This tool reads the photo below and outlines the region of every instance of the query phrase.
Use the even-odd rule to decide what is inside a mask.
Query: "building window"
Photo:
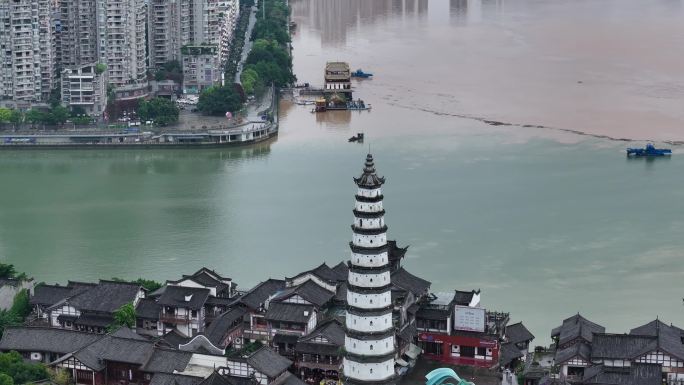
[[[198,317],[197,316],[197,310],[192,310],[191,312],[191,316],[194,318]]]
[[[373,350],[373,345],[370,345],[370,350]]]

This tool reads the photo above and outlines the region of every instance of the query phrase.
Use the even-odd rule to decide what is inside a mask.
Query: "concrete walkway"
[[[257,19],[256,14],[257,10],[258,0],[255,4],[251,9],[250,17],[247,30],[246,29],[242,53],[237,69],[234,82],[240,84],[241,84],[241,74],[246,60],[251,50],[253,43],[251,39],[252,31]]]

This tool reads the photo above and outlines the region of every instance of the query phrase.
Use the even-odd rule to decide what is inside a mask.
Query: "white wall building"
[[[354,179],[358,187],[354,212],[353,235],[351,245],[351,265],[349,269],[347,299],[348,310],[346,316],[345,355],[343,360],[344,384],[361,384],[371,382],[375,384],[393,384],[395,380],[395,334],[392,319],[391,285],[390,281],[386,232],[387,228],[384,222],[383,196],[380,188],[385,182],[384,178],[377,176],[372,155],[368,154],[362,176]]]
[[[95,63],[70,67],[63,70],[61,76],[61,82],[62,104],[73,107],[78,106],[83,108],[89,116],[100,117],[105,111],[107,103],[107,95],[106,72],[99,72]]]

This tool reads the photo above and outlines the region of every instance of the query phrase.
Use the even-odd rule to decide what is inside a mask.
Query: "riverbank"
[[[246,105],[244,122],[225,124],[225,118],[208,120],[187,119],[188,115],[198,115],[193,113],[185,114],[185,118],[177,125],[170,127],[136,127],[113,130],[109,129],[54,130],[24,130],[0,131],[0,149],[34,149],[38,148],[63,149],[73,149],[92,148],[107,149],[200,148],[209,148],[250,145],[274,138],[278,133],[278,113],[279,95],[272,87],[259,99]]]

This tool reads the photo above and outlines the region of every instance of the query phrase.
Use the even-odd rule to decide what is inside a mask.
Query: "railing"
[[[168,315],[161,315],[160,317],[160,321],[163,322],[173,323],[180,324],[185,324],[190,322],[190,319],[189,319],[185,317],[180,317]]]

